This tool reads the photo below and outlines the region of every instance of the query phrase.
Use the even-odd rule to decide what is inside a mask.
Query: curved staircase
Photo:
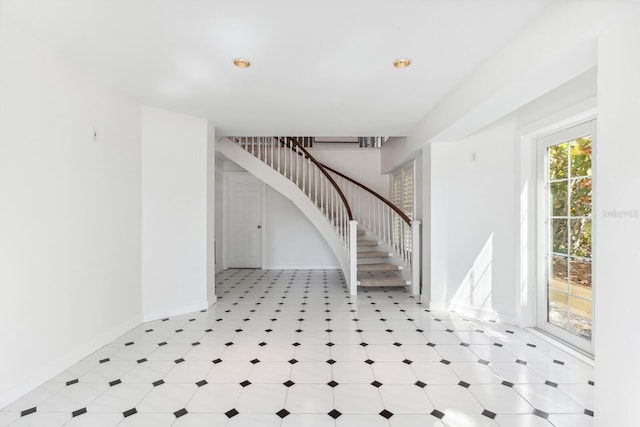
[[[419,221],[413,221],[384,197],[344,174],[316,160],[306,149],[313,140],[312,138],[274,137],[223,137],[217,140],[216,149],[295,203],[316,227],[327,241],[339,261],[352,295],[357,294],[357,287],[402,287],[410,285],[413,295],[419,295]]]

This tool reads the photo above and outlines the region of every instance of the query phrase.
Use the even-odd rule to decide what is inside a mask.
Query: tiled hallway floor
[[[361,291],[356,300],[349,297],[339,271],[294,271],[228,270],[217,276],[218,303],[209,310],[142,324],[0,412],[0,426],[180,427],[229,426],[316,426],[359,427],[493,426],[512,427],[541,426],[589,426],[593,424],[593,368],[524,331],[509,325],[466,319],[449,312],[428,312],[405,291],[376,289]]]

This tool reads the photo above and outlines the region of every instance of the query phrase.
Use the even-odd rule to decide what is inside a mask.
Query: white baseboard
[[[208,307],[212,307],[217,301],[217,296],[215,295],[211,297],[208,302]]]
[[[53,361],[43,366],[33,369],[28,377],[22,380],[20,384],[13,387],[7,391],[0,395],[0,408],[4,407],[25,395],[47,381],[64,371],[109,343],[142,323],[142,316],[137,316],[103,333],[93,337],[90,341],[80,345]]]
[[[502,314],[494,311],[471,306],[441,301],[430,301],[429,305],[422,304],[431,310],[436,311],[452,311],[462,315],[484,320],[495,321],[508,324],[517,325],[517,321],[516,317]]]
[[[143,321],[146,322],[157,320],[169,317],[182,315],[188,313],[199,311],[207,309],[210,305],[208,301],[203,301],[197,303],[186,306],[175,308],[159,313],[144,314]]]
[[[263,266],[262,269],[267,270],[326,270],[337,270],[341,267],[337,265],[312,265],[310,266]]]

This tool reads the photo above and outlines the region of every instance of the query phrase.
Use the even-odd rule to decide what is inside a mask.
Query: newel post
[[[412,266],[412,292],[414,296],[420,295],[420,280],[421,276],[420,272],[421,262],[420,247],[421,247],[420,243],[421,231],[420,233],[421,224],[421,220],[412,220],[412,261],[411,259]]]
[[[354,220],[350,220],[349,223],[349,279],[348,277],[349,285],[350,295],[356,296],[357,292],[357,228],[358,222]]]

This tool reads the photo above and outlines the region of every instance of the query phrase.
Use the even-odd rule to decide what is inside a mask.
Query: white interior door
[[[227,182],[227,217],[228,231],[227,246],[228,268],[261,268],[261,261],[262,231],[261,226],[262,210],[262,182],[249,173],[230,173]]]

